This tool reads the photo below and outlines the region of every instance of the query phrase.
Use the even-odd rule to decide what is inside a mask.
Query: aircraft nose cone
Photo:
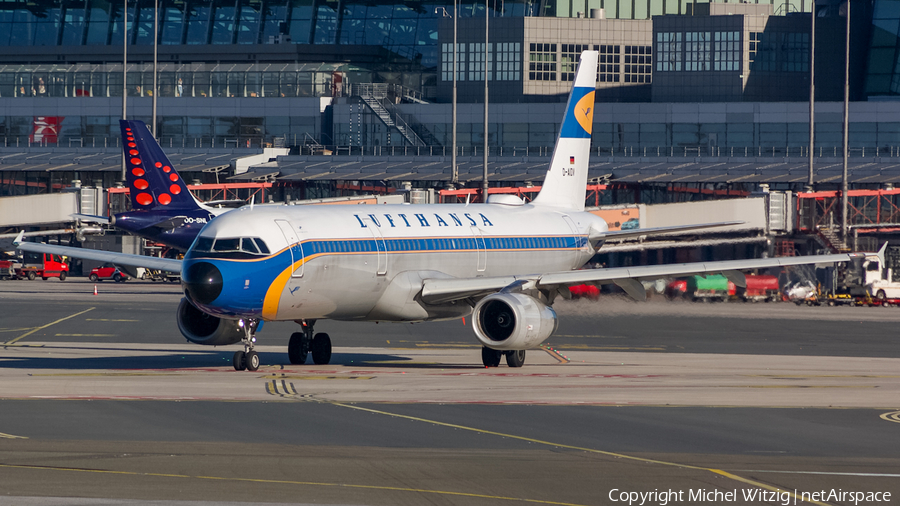
[[[189,298],[203,304],[209,304],[215,300],[221,293],[223,286],[223,279],[220,271],[216,266],[208,262],[198,262],[190,265],[185,272],[183,276],[183,283]]]

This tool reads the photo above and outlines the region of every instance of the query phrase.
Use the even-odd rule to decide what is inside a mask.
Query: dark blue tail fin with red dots
[[[144,122],[135,120],[120,120],[126,164],[127,183],[130,191],[133,210],[169,209],[173,210],[196,209],[203,208],[188,190],[184,181],[179,175]]]

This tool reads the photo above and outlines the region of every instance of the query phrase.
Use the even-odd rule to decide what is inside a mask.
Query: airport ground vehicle
[[[180,282],[181,278],[177,273],[163,271],[156,269],[146,269],[142,275],[141,279],[155,282],[159,281],[164,282]]]
[[[5,280],[14,279],[16,276],[16,268],[22,266],[18,262],[11,260],[0,260],[0,279]]]
[[[746,275],[746,288],[737,287],[735,294],[737,297],[745,301],[777,301],[781,299],[778,277],[767,275]]]
[[[890,250],[891,255],[886,255],[886,243],[879,255],[875,254],[866,257],[862,262],[862,282],[868,295],[883,301],[889,299],[900,299],[900,280],[895,279],[895,270],[898,264],[897,250]]]
[[[99,267],[93,268],[89,276],[90,281],[94,282],[106,280],[113,280],[117,282],[123,282],[128,279],[128,275],[116,266],[110,263],[106,263]]]
[[[598,300],[600,293],[600,288],[594,285],[583,284],[579,285],[575,285],[568,288],[573,299],[584,298],[592,300]]]
[[[45,281],[51,277],[57,277],[61,280],[65,280],[68,275],[69,266],[60,255],[47,253],[42,253],[26,252],[23,258],[23,264],[15,269],[15,274],[17,279],[24,279],[33,280],[39,276]]]
[[[730,290],[733,291],[733,285],[731,285],[725,276],[716,274],[703,276],[697,275],[675,280],[668,284],[665,291],[666,295],[669,299],[682,298],[694,301],[724,301],[728,299]]]

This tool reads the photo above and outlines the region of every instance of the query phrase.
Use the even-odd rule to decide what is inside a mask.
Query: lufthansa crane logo
[[[594,98],[595,92],[591,91],[581,98],[576,105],[574,109],[575,117],[580,126],[590,135],[592,131],[594,104]]]

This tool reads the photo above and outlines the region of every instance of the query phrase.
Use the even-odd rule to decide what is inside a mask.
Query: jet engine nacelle
[[[554,310],[533,297],[520,293],[498,293],[486,297],[477,304],[473,313],[474,328],[477,339],[485,346],[497,350],[523,350],[537,347],[557,329],[557,316]]]
[[[240,342],[244,336],[244,332],[239,326],[237,320],[231,320],[221,319],[203,312],[191,304],[186,298],[182,298],[177,311],[177,324],[183,336],[193,343],[205,345],[226,345]]]

